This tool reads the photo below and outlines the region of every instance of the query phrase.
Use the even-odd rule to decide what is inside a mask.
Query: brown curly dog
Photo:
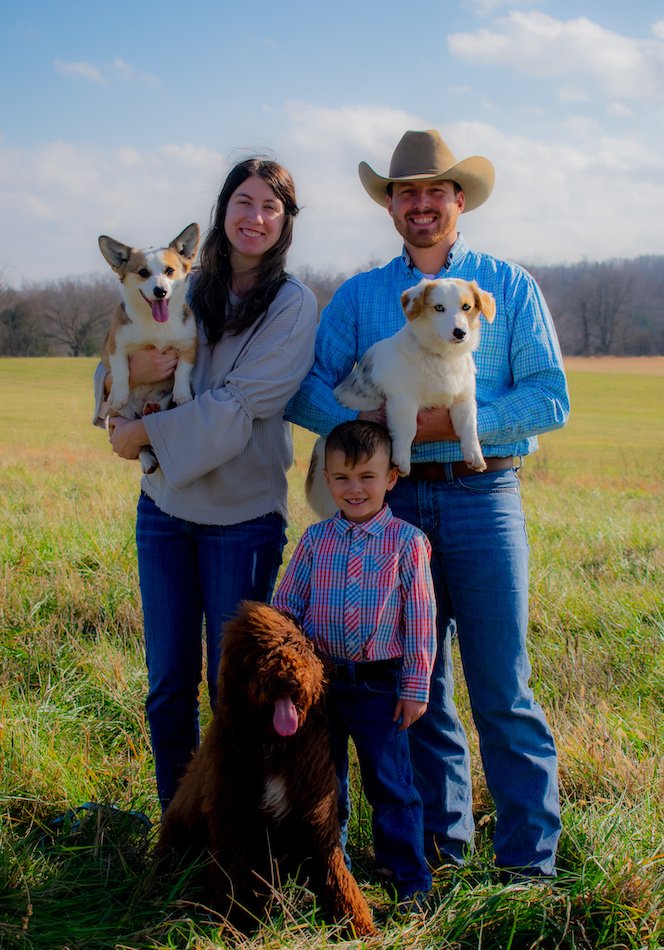
[[[324,910],[336,920],[345,919],[358,936],[376,933],[369,908],[345,862],[340,844],[335,773],[331,758],[324,706],[324,670],[308,639],[290,618],[263,603],[243,602],[238,613],[224,628],[222,657],[218,678],[218,703],[204,742],[193,758],[164,817],[156,850],[160,860],[208,858],[201,866],[207,901],[244,930],[258,922],[272,890],[289,876],[302,880],[320,899]]]

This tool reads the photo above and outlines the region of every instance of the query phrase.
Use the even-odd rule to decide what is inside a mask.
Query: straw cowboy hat
[[[388,176],[383,177],[374,172],[366,162],[361,162],[358,168],[360,180],[368,194],[381,205],[387,206],[387,188],[390,183],[401,181],[428,181],[451,180],[460,184],[465,196],[465,211],[473,210],[487,200],[493,189],[495,173],[492,163],[484,157],[474,156],[458,162],[436,130],[421,131],[406,131],[393,153]]]

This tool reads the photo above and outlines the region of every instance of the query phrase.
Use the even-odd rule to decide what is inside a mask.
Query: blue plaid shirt
[[[435,277],[455,277],[473,281],[496,297],[496,316],[492,325],[482,321],[480,347],[474,354],[477,370],[478,432],[485,456],[527,455],[537,449],[537,434],[564,426],[569,413],[569,399],[560,350],[552,318],[540,290],[531,275],[517,265],[471,250],[459,234],[442,271]],[[418,283],[425,276],[414,266],[404,248],[403,254],[384,266],[353,276],[338,289],[329,305],[323,311],[317,335],[315,363],[286,410],[286,419],[325,436],[336,424],[357,417],[357,411],[344,408],[336,400],[332,391],[350,372],[357,361],[372,344],[397,332],[406,323],[400,300],[402,292]],[[463,459],[459,443],[455,441],[417,443],[413,446],[412,461],[455,461]]]

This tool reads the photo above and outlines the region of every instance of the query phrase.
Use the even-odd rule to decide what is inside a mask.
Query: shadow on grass
[[[111,806],[88,804],[38,827],[3,829],[0,835],[0,946],[29,950],[85,950],[181,948],[208,946],[224,950],[248,945],[247,938],[222,917],[199,902],[193,867],[178,878],[159,873],[152,853],[157,831],[141,813],[119,810]],[[272,946],[285,946],[279,936],[301,932],[303,927],[313,935],[320,931],[324,942],[338,943],[342,929],[324,924],[313,896],[305,887],[287,881],[277,888],[264,919],[256,922],[262,936],[259,946],[272,939]]]
[[[0,890],[0,945],[31,948],[85,948],[91,950],[120,946],[152,947],[172,908],[173,890],[157,876],[151,854],[153,831],[147,818],[136,812],[124,812],[109,806],[89,805],[58,817],[46,825],[28,830],[14,827],[12,835],[3,833]]]

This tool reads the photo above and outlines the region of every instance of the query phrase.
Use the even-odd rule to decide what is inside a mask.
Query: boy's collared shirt
[[[273,600],[273,605],[294,615],[322,654],[359,663],[403,657],[400,698],[423,702],[428,701],[429,683],[436,648],[435,599],[429,563],[431,552],[429,541],[419,529],[393,516],[388,506],[384,505],[380,512],[369,521],[362,523],[350,522],[339,514],[307,528],[300,539]]]

